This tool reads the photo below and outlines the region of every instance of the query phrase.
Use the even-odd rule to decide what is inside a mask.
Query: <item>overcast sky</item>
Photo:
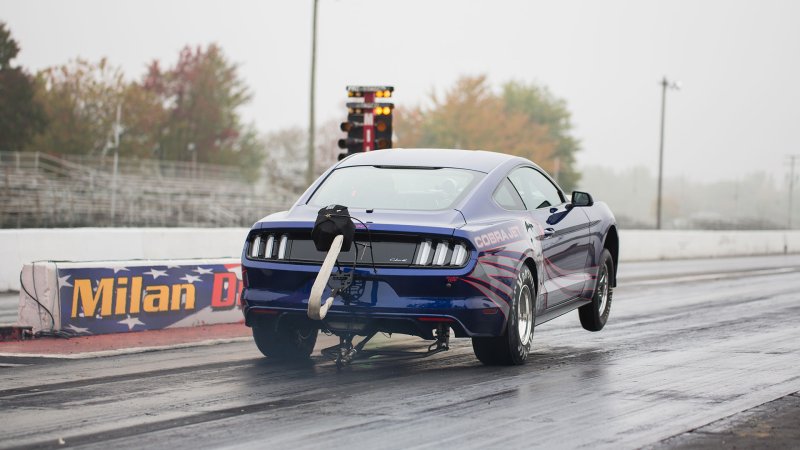
[[[461,75],[487,74],[495,86],[510,79],[543,84],[568,102],[583,149],[578,158],[581,164],[601,164],[617,167],[642,165],[657,171],[660,95],[659,80],[665,75],[682,83],[682,90],[668,92],[665,173],[696,178],[726,179],[740,177],[752,171],[767,171],[782,183],[787,173],[785,155],[800,151],[800,1],[597,1],[546,1],[320,0],[317,87],[317,122],[345,117],[346,84],[392,84],[396,88],[394,101],[400,108],[420,102],[434,89],[446,89]],[[138,79],[152,58],[172,66],[182,45],[218,43],[241,70],[255,97],[244,113],[264,132],[291,126],[307,126],[312,0],[252,1],[142,0],[124,2],[103,0],[0,0],[0,19],[6,22],[23,49],[16,62],[34,71],[80,56],[94,61],[104,56],[123,68],[129,77]]]

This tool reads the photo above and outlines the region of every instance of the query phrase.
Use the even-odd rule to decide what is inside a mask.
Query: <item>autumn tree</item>
[[[34,135],[42,131],[46,124],[46,117],[40,104],[36,101],[33,79],[19,67],[12,66],[12,60],[16,58],[20,50],[18,43],[11,36],[10,32],[5,23],[0,22],[0,151],[18,151],[31,141]]]
[[[512,82],[504,85],[501,93],[495,93],[485,76],[461,77],[455,85],[441,96],[432,93],[429,106],[397,109],[395,127],[399,147],[421,147],[478,149],[502,152],[528,158],[552,173],[558,169],[560,173],[573,173],[574,152],[579,148],[573,138],[571,147],[562,142],[559,138],[571,139],[568,123],[569,115],[563,102],[550,95],[548,90],[533,85],[527,86]],[[561,178],[562,187],[569,189],[573,186],[574,180]],[[564,158],[559,151],[569,156]]]
[[[184,47],[175,66],[163,71],[158,62],[153,62],[141,82],[131,82],[125,79],[122,71],[104,59],[95,64],[80,58],[67,64],[46,69],[37,74],[36,95],[49,119],[50,126],[29,144],[27,149],[59,153],[96,155],[108,152],[116,143],[114,138],[118,109],[121,128],[118,151],[121,156],[204,162],[240,166],[248,178],[256,177],[263,154],[263,145],[254,127],[241,121],[239,110],[252,96],[238,74],[237,66],[227,60],[218,46],[211,44],[205,49]]]
[[[29,146],[31,150],[70,154],[100,154],[108,150],[113,140],[113,132],[118,108],[124,106],[124,97],[128,86],[120,68],[111,65],[105,58],[95,64],[83,59],[77,59],[64,65],[53,67],[40,71],[37,75],[37,97],[43,106],[49,122],[47,129],[33,140]]]
[[[204,49],[185,47],[180,53],[178,61],[174,67],[163,71],[157,61],[151,64],[142,84],[145,91],[155,96],[166,109],[163,120],[158,129],[157,154],[160,158],[174,160],[194,160],[222,164],[239,164],[248,170],[261,160],[262,147],[253,128],[242,123],[238,109],[251,99],[251,93],[238,74],[237,66],[228,61],[218,46],[212,44]]]
[[[580,143],[572,134],[571,114],[565,100],[555,97],[547,87],[511,81],[502,85],[502,97],[507,109],[514,112],[519,112],[527,115],[529,121],[546,126],[548,138],[556,144],[553,152],[554,166],[553,170],[563,188],[570,190],[578,184],[580,176],[575,167],[575,155],[580,149]]]

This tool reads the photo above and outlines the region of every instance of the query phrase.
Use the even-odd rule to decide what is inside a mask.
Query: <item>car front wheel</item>
[[[535,322],[535,292],[532,272],[524,265],[517,278],[514,291],[506,329],[503,335],[495,337],[476,337],[472,338],[473,349],[476,356],[484,365],[520,365],[524,363],[530,350]]]
[[[613,294],[613,279],[615,269],[613,259],[609,251],[604,249],[601,255],[596,284],[591,302],[579,308],[579,316],[581,324],[584,329],[591,331],[598,331],[602,330],[608,319],[610,312]]]

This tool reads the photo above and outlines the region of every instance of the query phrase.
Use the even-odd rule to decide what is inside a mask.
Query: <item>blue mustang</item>
[[[245,288],[241,296],[245,323],[252,328],[255,342],[265,356],[279,358],[308,358],[314,347],[319,329],[342,337],[342,343],[333,350],[338,362],[346,362],[363,349],[363,343],[352,346],[353,336],[372,337],[376,332],[409,334],[436,341],[430,352],[447,350],[450,329],[456,337],[471,337],[475,355],[483,364],[499,365],[523,364],[529,352],[535,326],[578,308],[581,325],[589,331],[600,331],[608,321],[618,260],[619,244],[615,219],[608,207],[584,192],[573,192],[570,199],[540,167],[525,159],[494,152],[422,149],[394,149],[355,154],[335,164],[310,187],[290,210],[266,216],[252,227],[245,244],[242,261]],[[313,320],[309,304],[310,291],[327,253],[316,248],[311,236],[319,210],[329,205],[345,205],[355,227],[352,248],[339,254],[325,295],[333,297],[329,312],[320,320]]]

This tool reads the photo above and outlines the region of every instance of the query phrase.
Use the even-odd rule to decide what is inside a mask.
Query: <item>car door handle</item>
[[[555,233],[555,229],[553,228],[545,228],[543,231],[543,238],[547,238],[552,237]]]

